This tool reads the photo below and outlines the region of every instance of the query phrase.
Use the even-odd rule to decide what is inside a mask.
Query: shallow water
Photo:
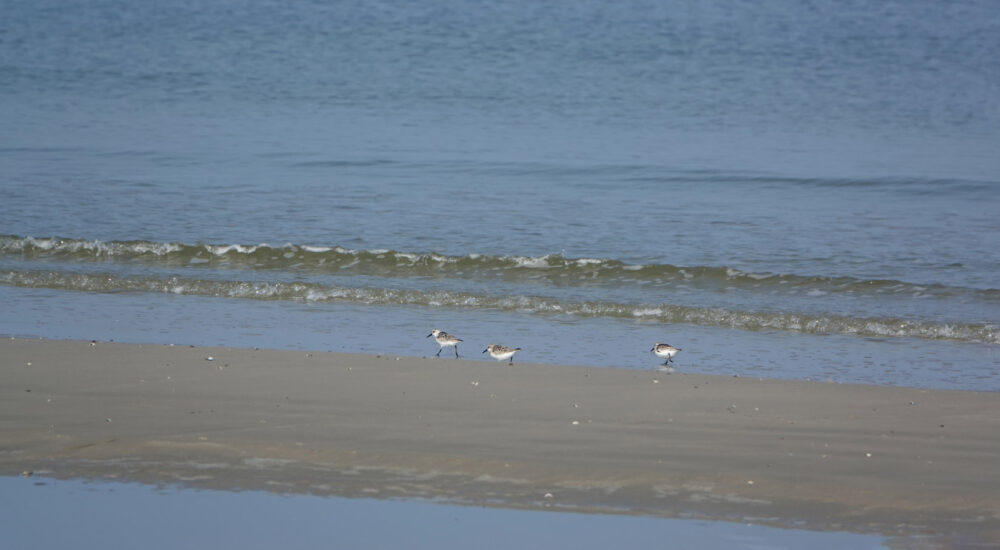
[[[491,6],[472,2],[284,4],[256,1],[219,5],[181,0],[164,5],[109,0],[70,6],[44,0],[7,2],[0,26],[0,287],[6,299],[0,319],[5,334],[108,340],[431,353],[422,337],[435,327],[457,334],[473,348],[495,342],[522,347],[525,360],[648,368],[645,351],[657,340],[682,348],[677,366],[711,372],[1000,391],[1000,216],[1000,112],[996,105],[1000,19],[989,1],[805,4],[784,1],[752,7],[723,2],[578,4],[558,7],[520,1]]]
[[[112,339],[119,342],[356,352],[403,356],[430,356],[440,349],[427,335],[431,327],[457,325],[463,328],[459,354],[463,360],[491,360],[481,352],[500,333],[524,349],[515,356],[515,364],[535,362],[650,370],[662,368],[662,362],[649,352],[653,341],[662,340],[664,328],[660,323],[612,319],[578,319],[571,316],[537,316],[526,312],[466,311],[332,303],[291,303],[153,294],[66,295],[66,291],[10,289],[0,286],[0,297],[17,316],[0,317],[0,334],[27,337],[40,334],[59,339]],[[868,339],[839,335],[816,335],[769,331],[758,332],[691,325],[670,325],[671,340],[684,350],[674,358],[673,368],[680,372],[791,379],[991,391],[1000,391],[1000,350],[992,345],[906,339]],[[446,347],[441,360],[453,360],[453,350]]]
[[[789,548],[845,549],[882,548],[887,540],[881,536],[775,528],[747,522],[737,523],[548,511],[533,511],[451,505],[442,503],[308,496],[252,491],[232,492],[185,489],[173,486],[152,486],[108,481],[64,480],[36,477],[28,478],[0,477],[0,510],[5,518],[4,540],[7,547],[27,550],[84,546],[111,550],[117,548],[308,548],[327,547],[364,549],[387,548],[594,548],[661,548],[665,545],[692,548],[752,548],[774,550]]]

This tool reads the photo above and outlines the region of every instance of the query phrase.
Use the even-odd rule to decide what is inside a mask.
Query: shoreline
[[[1000,393],[744,378],[712,375],[550,365],[336,353],[45,340],[4,339],[0,351],[0,474],[114,479],[230,490],[255,489],[283,492],[383,498],[428,498],[468,504],[741,521],[823,530],[948,535],[996,544],[1000,541]]]

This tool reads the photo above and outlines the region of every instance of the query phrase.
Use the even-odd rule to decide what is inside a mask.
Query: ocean
[[[200,2],[1,0],[0,10],[0,335],[428,356],[439,349],[426,335],[435,327],[457,335],[463,359],[490,360],[480,353],[490,342],[523,348],[514,360],[656,371],[663,363],[648,351],[656,341],[680,347],[675,372],[991,391],[1000,389],[1000,8],[989,0],[886,2],[640,2],[274,2],[266,0]]]

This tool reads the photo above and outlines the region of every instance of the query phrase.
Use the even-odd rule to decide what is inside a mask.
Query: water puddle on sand
[[[780,549],[853,549],[886,548],[891,540],[875,535],[783,529],[748,523],[741,523],[462,506],[421,501],[405,501],[292,495],[255,491],[228,492],[103,481],[65,480],[37,477],[0,477],[0,514],[3,518],[4,547],[15,549],[51,549],[81,546],[101,549],[214,548],[341,548],[362,549],[385,548],[432,549],[543,548],[602,549],[621,548]]]

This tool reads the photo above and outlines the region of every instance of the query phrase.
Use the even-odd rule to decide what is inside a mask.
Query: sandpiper
[[[434,336],[435,340],[440,346],[439,350],[436,356],[440,357],[440,354],[444,347],[452,346],[455,350],[455,355],[458,359],[457,344],[464,341],[439,329],[433,329],[431,333],[427,337]]]
[[[513,363],[512,357],[516,352],[521,350],[521,348],[511,348],[498,344],[489,344],[483,353],[489,352],[490,356],[499,361],[510,360],[509,364],[512,365]]]
[[[681,350],[668,344],[663,344],[656,342],[651,350],[657,357],[666,358],[664,365],[673,362],[672,357]]]

